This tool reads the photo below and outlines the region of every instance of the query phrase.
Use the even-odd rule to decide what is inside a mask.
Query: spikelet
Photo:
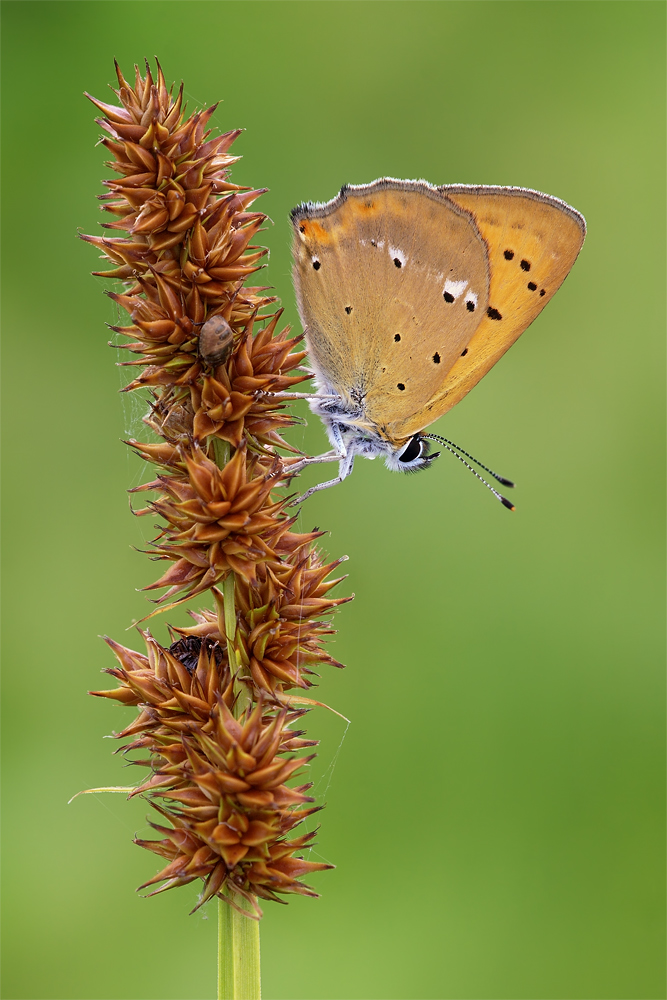
[[[240,129],[216,137],[206,128],[216,106],[185,116],[182,91],[168,90],[159,63],[155,77],[147,64],[130,85],[117,67],[117,104],[95,103],[115,178],[107,181],[101,207],[112,217],[104,237],[84,236],[112,267],[95,274],[122,282],[122,290],[107,293],[130,317],[129,325],[112,327],[135,358],[123,364],[137,370],[124,391],[148,388],[153,396],[145,422],[157,440],[126,442],[156,469],[155,479],[129,492],[152,494],[137,516],[159,516],[161,525],[149,551],[169,566],[146,590],[163,591],[156,604],[171,606],[211,590],[214,608],[192,613],[193,626],[171,628],[176,640],[167,649],[142,630],[145,652],[133,651],[107,638],[118,664],[107,671],[119,686],[92,693],[138,709],[138,716],[116,736],[149,776],[131,792],[149,800],[161,819],[152,825],[160,839],[134,841],[167,862],[161,871],[142,885],[153,894],[203,879],[198,906],[217,895],[245,914],[260,918],[258,898],[282,902],[283,894],[317,895],[301,878],[331,865],[307,861],[302,856],[315,834],[292,835],[295,828],[316,811],[308,784],[289,785],[314,756],[300,751],[317,745],[293,727],[306,712],[288,691],[309,689],[320,665],[341,666],[323,648],[331,613],[349,598],[331,598],[327,594],[340,580],[329,577],[342,560],[325,563],[315,544],[320,532],[298,533],[277,488],[291,478],[279,450],[295,451],[280,435],[294,420],[286,408],[286,393],[309,376],[295,371],[305,356],[287,328],[278,329],[281,313],[266,287],[246,285],[268,251],[255,242],[267,216],[249,209],[264,190],[239,187],[229,181],[230,149]]]

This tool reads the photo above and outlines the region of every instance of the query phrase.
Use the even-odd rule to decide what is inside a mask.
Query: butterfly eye
[[[423,451],[424,443],[422,439],[418,436],[412,438],[399,457],[399,461],[403,463],[409,463],[421,457]]]

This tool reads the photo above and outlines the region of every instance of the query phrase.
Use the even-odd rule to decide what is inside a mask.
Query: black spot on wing
[[[467,300],[466,303],[466,307],[468,311],[473,312],[474,312],[475,308],[475,303],[471,300]]]
[[[453,303],[455,301],[454,297],[450,292],[446,291],[443,294],[443,295],[445,302],[449,303]]]
[[[532,291],[534,291],[537,289],[537,285],[533,282],[532,281],[528,283],[527,288]]]
[[[530,271],[531,267],[531,263],[527,260],[526,259],[522,259],[520,263],[521,269],[525,271]]]
[[[313,269],[317,271],[318,270],[319,270],[321,266],[321,262],[318,260],[314,260],[312,264]]]
[[[432,361],[436,364],[440,364],[441,359],[439,353],[436,352],[433,356]]]
[[[501,320],[502,316],[498,310],[492,307],[488,307],[487,311],[487,315],[490,319],[495,320]]]
[[[395,334],[394,337],[394,341],[396,342],[400,342],[401,338],[400,334]]]
[[[463,351],[460,356],[462,357],[466,356],[468,352],[468,348],[466,347]]]
[[[403,383],[399,383],[398,382],[397,387],[400,391],[404,391],[405,390],[405,386]]]
[[[351,314],[352,310],[352,306],[346,306],[345,309],[346,314]]]
[[[504,256],[506,260],[512,260],[514,256],[514,251],[508,249],[504,251]]]

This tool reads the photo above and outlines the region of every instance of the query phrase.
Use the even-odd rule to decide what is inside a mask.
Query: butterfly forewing
[[[391,422],[404,422],[423,410],[441,388],[444,379],[472,338],[489,303],[489,273],[487,248],[470,213],[423,183],[382,180],[363,187],[343,189],[338,198],[324,206],[304,205],[293,211],[295,274],[297,296],[313,365],[347,403],[360,404],[369,423],[381,431]]]
[[[581,215],[558,199],[529,190],[517,188],[447,186],[438,189],[455,203],[471,213],[488,248],[490,275],[489,305],[465,352],[444,375],[441,385],[422,409],[416,410],[406,419],[398,414],[388,427],[391,438],[402,439],[422,429],[450,409],[465,396],[490,369],[536,317],[562,283],[575,261],[585,237],[585,223]]]

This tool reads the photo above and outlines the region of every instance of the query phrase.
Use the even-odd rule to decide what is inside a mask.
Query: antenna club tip
[[[497,477],[499,482],[503,485],[509,488],[515,488],[515,484],[514,482],[502,477]]]
[[[512,511],[516,510],[515,506],[507,499],[505,497],[501,497],[501,501],[504,506],[508,509]]]

